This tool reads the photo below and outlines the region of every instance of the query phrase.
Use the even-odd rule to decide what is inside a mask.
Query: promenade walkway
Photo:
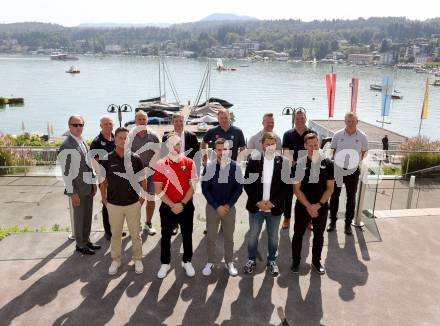
[[[194,264],[197,273],[195,278],[187,279],[180,265],[181,235],[172,238],[172,270],[165,280],[155,278],[159,265],[160,235],[151,236],[143,235],[145,274],[135,275],[132,264],[127,265],[131,250],[130,237],[125,237],[123,266],[118,274],[113,277],[107,275],[110,258],[108,243],[103,237],[99,205],[96,204],[92,238],[104,247],[94,256],[82,256],[74,252],[74,243],[68,240],[66,232],[27,233],[11,235],[0,243],[0,325],[259,325],[281,325],[279,311],[284,313],[290,325],[440,325],[440,272],[437,267],[440,263],[440,236],[440,216],[425,216],[385,217],[369,221],[363,232],[357,229],[351,237],[344,236],[341,222],[336,233],[327,234],[322,257],[328,272],[323,277],[310,270],[310,247],[305,243],[302,256],[307,258],[302,264],[299,276],[289,272],[291,232],[280,230],[280,243],[279,256],[280,276],[276,278],[265,272],[265,259],[259,261],[256,274],[251,276],[240,273],[238,277],[229,277],[221,264],[209,279],[200,274],[206,259],[206,240],[203,234],[203,213],[204,201],[198,193],[194,241]],[[15,178],[2,177],[0,181],[0,226],[20,225],[35,228],[43,226],[49,229],[55,224],[65,227],[69,225],[67,201],[62,192],[62,184],[52,178]],[[240,269],[247,259],[246,243],[248,224],[244,205],[246,198],[244,194],[240,199],[235,238],[235,260]],[[266,237],[263,233],[260,249],[261,258],[266,256]],[[311,244],[312,235],[307,231],[304,241]],[[221,234],[217,254],[222,254]],[[156,214],[152,222],[159,223]]]

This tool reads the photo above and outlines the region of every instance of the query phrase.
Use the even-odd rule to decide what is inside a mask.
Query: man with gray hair
[[[107,154],[111,152],[115,149],[115,138],[113,132],[113,121],[112,117],[108,115],[105,115],[100,118],[100,124],[101,130],[98,136],[95,137],[92,142],[90,148],[92,150],[104,150]],[[103,226],[105,231],[104,236],[109,242],[112,235],[109,221],[109,217],[107,208],[103,203],[102,210]],[[99,157],[97,154],[94,158],[97,163],[99,163]],[[95,171],[99,170],[98,166],[94,164]],[[125,236],[125,232],[123,232],[123,236]]]
[[[84,122],[84,118],[78,115],[72,115],[68,121],[69,129],[70,133],[60,147],[57,159],[60,164],[62,170],[65,187],[65,193],[69,198],[73,207],[74,215],[74,234],[76,242],[76,251],[86,255],[91,255],[95,254],[95,250],[100,249],[100,246],[94,244],[90,241],[93,207],[93,198],[96,193],[97,187],[93,180],[93,170],[87,156],[88,150],[87,146],[82,137]]]
[[[160,154],[159,139],[156,133],[149,128],[147,128],[148,122],[148,114],[141,110],[136,113],[135,118],[136,128],[138,128],[137,133],[132,141],[131,147],[131,151],[139,155],[144,165],[147,178],[147,197],[145,231],[150,235],[155,235],[157,232],[152,224],[152,220],[155,208],[153,176],[154,172],[153,167]]]
[[[356,113],[352,112],[348,112],[345,116],[345,123],[346,127],[336,132],[332,138],[331,147],[334,159],[336,185],[330,200],[330,223],[326,231],[331,232],[336,228],[337,215],[339,207],[339,197],[341,192],[342,184],[338,179],[338,174],[342,177],[341,181],[345,184],[347,201],[346,203],[345,222],[345,234],[352,235],[351,224],[355,214],[356,196],[360,172],[359,166],[368,149],[368,138],[364,132],[357,128],[358,120]]]

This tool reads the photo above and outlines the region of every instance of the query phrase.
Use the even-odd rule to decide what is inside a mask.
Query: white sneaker
[[[109,268],[108,273],[110,275],[115,275],[117,273],[118,269],[121,265],[121,262],[119,261],[112,261],[112,262]]]
[[[194,268],[191,263],[192,262],[188,262],[186,263],[182,263],[182,265],[186,272],[186,275],[189,277],[193,277],[195,276],[195,272]]]
[[[202,274],[205,276],[210,276],[212,273],[212,271],[214,267],[214,265],[210,263],[207,263],[202,271]]]
[[[143,264],[141,260],[136,260],[134,263],[135,269],[135,273],[138,274],[142,274],[144,269]]]
[[[152,223],[147,223],[146,221],[145,226],[144,230],[148,233],[148,235],[154,236],[152,235],[154,235],[158,232],[156,230],[152,225]]]
[[[234,262],[230,262],[230,263],[225,264],[225,267],[228,271],[231,276],[237,276],[238,274],[238,272],[233,263]]]
[[[168,272],[169,272],[170,268],[170,265],[168,264],[162,264],[157,274],[157,277],[160,279],[162,279],[166,277]]]

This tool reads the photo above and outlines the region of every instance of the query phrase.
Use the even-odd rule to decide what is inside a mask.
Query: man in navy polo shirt
[[[231,158],[233,161],[237,161],[238,153],[244,150],[246,144],[243,132],[240,128],[231,125],[230,114],[229,110],[224,108],[219,110],[218,115],[218,126],[209,130],[203,137],[202,146],[203,161],[205,165],[208,159],[208,155],[206,151],[208,147],[213,148],[217,139],[222,138],[228,141],[231,152]]]
[[[113,131],[113,120],[111,116],[106,115],[101,117],[100,122],[101,131],[99,135],[95,137],[91,144],[90,149],[93,150],[104,150],[108,153],[112,152],[115,148],[115,141]],[[105,233],[104,235],[107,240],[110,241],[112,235],[109,221],[109,217],[107,208],[103,203],[102,210],[103,225]],[[94,159],[99,163],[98,155]],[[95,166],[95,170],[99,170]],[[126,234],[124,232],[123,236]]]
[[[305,110],[300,108],[300,109],[295,110],[292,119],[293,119],[294,127],[284,133],[282,142],[283,152],[284,156],[285,156],[292,160],[292,166],[295,165],[298,158],[299,151],[305,150],[304,145],[304,139],[307,134],[316,132],[306,126],[307,119]],[[289,187],[285,203],[284,218],[282,226],[283,229],[289,229],[291,216],[293,196],[293,188]]]

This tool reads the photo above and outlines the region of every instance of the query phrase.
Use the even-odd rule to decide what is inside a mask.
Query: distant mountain
[[[82,23],[77,26],[79,28],[96,28],[100,29],[125,28],[138,28],[151,27],[166,28],[172,25],[173,24],[163,23],[141,23],[137,24],[125,23],[112,23],[108,22],[110,23]]]
[[[18,23],[0,24],[0,32],[5,33],[11,33],[32,32],[54,32],[63,30],[65,27],[55,24],[48,23],[32,22],[20,22]]]
[[[233,14],[225,13],[214,13],[202,19],[201,21],[243,21],[258,20],[258,19],[253,17],[247,16],[241,16]]]

